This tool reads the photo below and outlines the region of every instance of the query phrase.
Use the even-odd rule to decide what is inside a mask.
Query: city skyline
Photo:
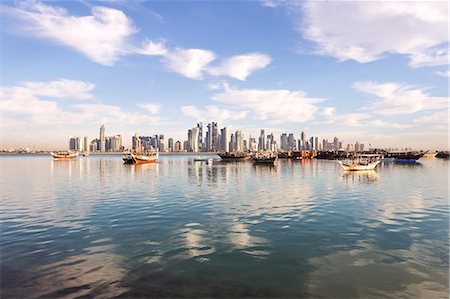
[[[448,149],[448,2],[374,3],[344,2],[324,3],[306,1],[301,4],[268,1],[254,2],[166,2],[128,3],[124,1],[106,2],[3,2],[0,6],[2,18],[2,149],[25,147],[47,150],[67,147],[68,136],[88,136],[89,140],[100,137],[96,132],[103,122],[108,129],[107,136],[121,135],[124,147],[130,147],[132,137],[137,131],[143,136],[161,134],[182,142],[187,139],[186,130],[201,121],[205,124],[218,121],[218,133],[226,126],[230,134],[240,130],[248,141],[249,134],[258,140],[260,128],[278,137],[283,133],[293,133],[298,136],[303,130],[311,136],[332,140],[335,135],[351,143],[358,141],[378,147],[409,147],[427,149]]]

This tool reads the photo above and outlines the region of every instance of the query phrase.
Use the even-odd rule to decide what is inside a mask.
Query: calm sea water
[[[120,156],[108,155],[81,157],[74,161],[54,161],[48,156],[2,155],[1,160],[1,298],[63,297],[67,298],[216,297],[416,298],[447,298],[449,290],[449,246],[448,161],[436,159],[422,159],[420,164],[380,164],[376,171],[345,174],[334,161],[300,161],[281,160],[278,167],[254,166],[250,163],[214,163],[210,165],[192,161],[194,156],[162,156],[158,165],[123,165]]]

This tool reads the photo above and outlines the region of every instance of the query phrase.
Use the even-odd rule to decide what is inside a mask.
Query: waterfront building
[[[243,135],[241,131],[239,130],[238,129],[235,133],[235,151],[236,151],[240,152],[244,150],[243,139]]]
[[[339,148],[339,139],[336,137],[334,137],[333,142],[333,150],[338,150]]]
[[[159,152],[164,152],[166,148],[165,140],[164,135],[165,134],[160,134],[156,140],[157,142],[157,148]]]
[[[91,141],[90,146],[90,151],[95,152],[99,151],[99,147],[100,141],[99,139],[95,139]]]
[[[309,141],[309,145],[307,149],[310,150],[314,150],[314,137],[310,137]]]
[[[221,129],[221,140],[220,145],[221,143],[221,147],[220,149],[225,152],[229,152],[230,150],[230,145],[229,147],[230,141],[227,127],[223,127],[225,128]]]
[[[139,136],[138,137],[138,133],[134,133],[136,134],[132,137],[132,149],[133,151],[140,152],[141,150],[141,140]]]
[[[189,150],[187,151],[195,152],[195,153],[199,151],[199,147],[198,142],[199,131],[198,127],[195,127],[190,130],[189,131],[188,137],[189,145]]]
[[[288,138],[286,133],[282,133],[280,137],[280,149],[284,151],[287,151],[289,147],[288,142]]]
[[[180,141],[176,141],[174,145],[174,151],[179,152],[182,150],[181,143]]]
[[[298,149],[305,150],[306,148],[306,135],[302,130],[301,135],[300,141],[301,139],[300,148]]]
[[[100,143],[100,150],[101,152],[105,152],[106,148],[106,144],[105,127],[103,123],[100,128],[100,137],[99,135]]]
[[[235,135],[232,133],[231,135],[229,147],[230,149],[230,151],[235,151],[235,146],[236,148],[235,142],[236,144],[235,139]]]
[[[251,135],[249,138],[248,147],[250,151],[257,151],[258,149],[258,145],[256,141],[256,138],[252,138]]]
[[[288,150],[294,150],[296,147],[296,141],[294,137],[294,134],[292,133],[290,133],[288,137]]]
[[[89,152],[89,148],[88,137],[86,136],[84,137],[83,146],[83,151],[85,152]]]
[[[358,141],[356,141],[355,146],[355,151],[358,152],[360,151],[360,146]]]
[[[258,142],[258,151],[265,151],[266,149],[265,133],[264,129],[261,129],[260,136]]]
[[[319,138],[317,137],[315,137],[314,150],[320,150]]]
[[[360,147],[360,151],[363,152],[364,152],[364,144],[360,144],[359,147]]]
[[[171,152],[175,151],[174,150],[174,143],[173,138],[169,138],[168,141],[168,150]]]
[[[200,122],[196,124],[198,131],[198,151],[202,151],[204,150],[203,139],[203,126],[202,122]]]

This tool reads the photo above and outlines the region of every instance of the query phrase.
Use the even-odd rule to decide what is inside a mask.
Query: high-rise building
[[[301,148],[299,149],[304,150],[306,149],[306,136],[304,132],[302,130],[301,135],[301,144],[300,142]]]
[[[336,137],[334,137],[333,144],[333,150],[338,150],[339,148],[339,139]]]
[[[266,150],[266,146],[265,133],[264,129],[261,129],[260,134],[260,136],[258,142],[258,151],[264,151]]]
[[[355,151],[358,152],[360,151],[360,145],[358,141],[356,141],[355,146]]]
[[[157,147],[158,151],[163,152],[164,152],[166,148],[165,139],[163,134],[161,134],[158,136],[157,143]]]
[[[314,148],[314,137],[310,137],[309,142],[309,147],[306,149],[310,150],[313,150]]]
[[[207,151],[217,151],[219,148],[219,134],[217,124],[216,122],[212,122],[208,124],[208,131],[206,135],[206,147]]]
[[[174,151],[179,152],[183,149],[181,147],[181,143],[180,141],[176,141],[174,147]]]
[[[132,137],[132,147],[133,151],[140,152],[141,150],[141,140],[138,135],[138,133],[134,133],[136,134]]]
[[[288,142],[288,138],[286,133],[282,133],[280,137],[280,146],[281,150],[286,151],[287,151],[289,147]]]
[[[199,147],[198,151],[202,151],[204,147],[203,144],[203,126],[202,122],[200,122],[196,125],[198,129],[198,147]]]
[[[77,137],[71,137],[70,135],[69,140],[69,150],[76,151],[77,151]]]
[[[100,150],[101,152],[105,152],[106,148],[106,144],[105,127],[103,123],[100,128]]]
[[[220,145],[221,143],[221,150],[225,152],[229,152],[230,150],[229,143],[230,143],[228,131],[227,127],[225,127],[221,129],[221,140]]]
[[[89,147],[88,138],[86,135],[84,138],[83,147],[83,151],[85,152],[89,152]]]
[[[169,138],[168,141],[168,150],[171,152],[175,151],[174,150],[174,142],[173,138]]]
[[[360,151],[363,152],[364,152],[364,144],[360,144],[359,148],[360,146]]]
[[[244,146],[243,141],[244,141],[242,132],[239,130],[238,129],[235,133],[235,151],[241,152],[244,151]]]
[[[295,141],[294,134],[292,133],[290,133],[288,137],[288,150],[294,150],[296,146]]]
[[[320,148],[319,139],[318,137],[315,137],[314,148],[314,150],[318,150],[320,149],[319,146]]]
[[[189,141],[189,145],[190,151],[194,152],[198,152],[199,150],[198,140],[199,131],[198,127],[195,127],[190,130],[191,132]]]
[[[258,145],[255,138],[249,137],[249,142],[248,147],[250,151],[257,151],[258,149]]]

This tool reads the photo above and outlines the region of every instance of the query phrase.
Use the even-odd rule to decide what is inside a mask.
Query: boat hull
[[[342,161],[338,161],[338,162],[342,167],[345,171],[361,171],[374,170],[376,167],[380,162],[381,161],[377,161],[366,164],[354,163],[343,163]]]
[[[248,160],[252,157],[251,156],[247,154],[241,155],[233,155],[218,153],[219,157],[224,161],[243,161]]]
[[[127,155],[124,155],[123,158],[124,164],[136,164],[153,163],[157,162],[158,156],[158,155],[147,156],[143,155],[138,155],[131,154]]]
[[[63,154],[51,153],[52,156],[54,160],[73,160],[77,158],[78,156],[78,154],[77,153],[71,154]]]

